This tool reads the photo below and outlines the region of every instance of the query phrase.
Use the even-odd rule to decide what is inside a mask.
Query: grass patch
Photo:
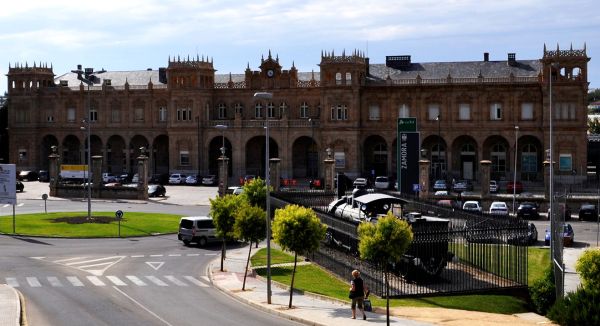
[[[293,263],[295,258],[291,255],[280,250],[275,249],[271,248],[271,264],[289,263]],[[266,248],[262,248],[255,252],[251,258],[251,262],[252,266],[266,266],[267,262],[267,252]]]
[[[441,296],[420,298],[390,299],[390,307],[410,306],[417,307],[436,307],[477,311],[505,314],[528,312],[527,303],[519,298],[503,295],[462,295],[458,296]],[[294,289],[320,294],[349,302],[348,295],[350,284],[350,277],[346,280],[341,280],[317,266],[312,264],[297,267]],[[293,266],[287,267],[272,267],[271,274],[273,280],[288,285],[290,285]],[[272,259],[277,256],[280,262],[293,262],[293,256],[276,249],[271,249]],[[256,253],[261,258],[252,261],[254,266],[262,266],[266,264],[265,255],[267,250],[263,248]],[[373,306],[385,307],[386,299],[371,297]],[[266,276],[266,269],[258,269],[257,274]]]
[[[531,286],[533,285],[535,281],[543,277],[545,269],[550,265],[550,248],[541,248],[529,247],[528,250],[528,285]]]
[[[118,237],[118,225],[113,212],[92,212],[92,220],[87,220],[87,212],[55,212],[51,213],[21,214],[15,216],[15,230],[17,234],[33,236],[64,237],[96,238],[101,237]],[[121,221],[120,233],[121,237],[144,236],[155,234],[173,233],[178,231],[178,223],[181,215],[149,213],[126,212]],[[0,216],[0,233],[13,234],[12,215]]]

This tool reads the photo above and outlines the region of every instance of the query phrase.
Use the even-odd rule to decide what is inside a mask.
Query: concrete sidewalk
[[[289,299],[289,291],[273,282],[272,287],[272,304],[267,304],[266,285],[265,279],[255,276],[250,272],[247,277],[245,291],[241,291],[248,250],[248,246],[241,248],[227,250],[227,257],[224,264],[224,272],[220,272],[220,258],[216,258],[209,266],[209,275],[214,286],[234,298],[264,311],[306,324],[311,325],[343,326],[365,324],[357,310],[357,320],[351,320],[351,312],[349,303],[311,293],[293,293],[292,309],[288,309]],[[515,326],[520,325],[529,325],[552,324],[549,320],[542,316],[532,313],[513,315],[506,315],[439,308],[396,307],[390,309],[391,321],[396,325],[507,325]],[[386,321],[385,308],[376,307],[373,312],[367,312],[367,321],[382,323]],[[260,247],[264,247],[264,242]]]
[[[13,288],[9,286],[4,284],[0,284],[0,325],[5,326],[19,326],[21,319],[21,306],[20,302],[19,293]]]

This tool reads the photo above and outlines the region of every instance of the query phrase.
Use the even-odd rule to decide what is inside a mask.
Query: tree
[[[589,133],[594,134],[600,134],[600,120],[597,118],[589,119],[588,117],[588,129]]]
[[[213,219],[216,231],[216,235],[222,239],[221,269],[223,272],[223,264],[226,254],[226,241],[232,239],[234,235],[233,232],[233,228],[235,220],[234,215],[237,208],[239,207],[242,200],[239,196],[233,195],[227,195],[222,197],[218,197],[214,199],[210,199],[210,215]]]
[[[253,206],[257,206],[263,209],[267,208],[266,207],[266,187],[265,180],[260,178],[256,178],[246,183],[243,187],[244,191],[241,195]]]
[[[272,228],[274,241],[281,246],[282,249],[294,252],[294,263],[290,291],[289,308],[292,308],[292,299],[294,284],[294,280],[298,255],[305,255],[318,249],[320,242],[324,237],[327,228],[321,222],[312,209],[303,207],[296,205],[287,205],[285,208],[276,210]]]
[[[390,264],[394,264],[399,263],[404,253],[405,253],[413,239],[413,234],[410,226],[406,221],[396,218],[390,211],[385,217],[378,219],[377,223],[373,224],[368,222],[361,223],[358,228],[359,246],[359,252],[362,259],[373,261],[383,266],[385,280],[387,325],[390,325],[389,314],[389,291],[388,276]]]
[[[596,89],[587,93],[587,103],[588,105],[593,102],[600,101],[600,89]]]
[[[235,214],[234,233],[235,238],[248,242],[250,243],[242,290],[245,290],[245,286],[248,267],[251,255],[252,242],[258,243],[266,238],[266,214],[264,210],[256,206],[251,206],[248,202],[243,202],[241,206],[237,209]]]

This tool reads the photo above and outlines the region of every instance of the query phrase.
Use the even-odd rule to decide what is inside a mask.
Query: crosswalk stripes
[[[139,276],[132,275],[118,276],[113,275],[103,276],[88,275],[81,279],[76,276],[69,276],[59,277],[55,276],[39,277],[27,276],[29,277],[5,277],[5,282],[10,286],[15,288],[28,286],[32,288],[49,287],[64,287],[68,286],[79,287],[91,286],[102,287],[109,285],[121,286],[137,286],[141,287],[150,286],[168,287],[169,286],[188,287],[192,285],[205,288],[210,286],[210,281],[207,276],[194,277],[187,275],[178,276],[172,275],[155,276],[151,275]]]

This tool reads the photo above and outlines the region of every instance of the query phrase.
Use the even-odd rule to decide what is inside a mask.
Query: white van
[[[207,216],[196,216],[194,217],[182,217],[179,224],[178,239],[182,241],[186,246],[193,242],[197,243],[200,246],[204,246],[208,243],[222,240],[216,237],[216,230],[212,218]]]

